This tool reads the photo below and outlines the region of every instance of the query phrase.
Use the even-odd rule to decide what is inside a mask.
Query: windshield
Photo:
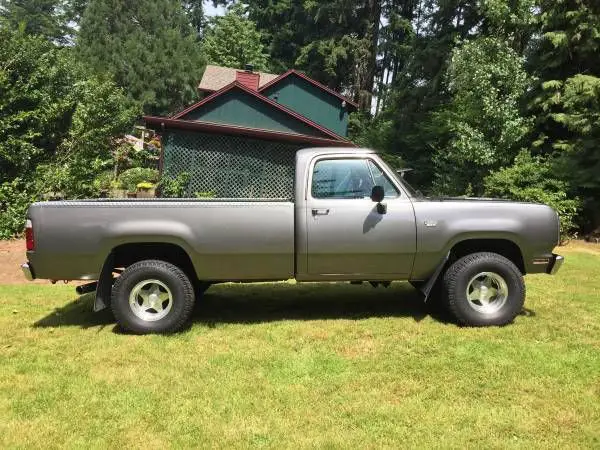
[[[405,189],[412,196],[416,198],[422,198],[424,197],[422,193],[418,190],[414,188],[402,177],[396,172],[396,170],[390,168],[393,175],[396,179]]]
[[[414,188],[403,178],[398,176],[397,177],[401,182],[404,188],[409,192],[411,196],[418,198],[423,198],[424,196],[421,192],[421,191]]]

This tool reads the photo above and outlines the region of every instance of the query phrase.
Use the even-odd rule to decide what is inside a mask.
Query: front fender
[[[523,251],[526,223],[513,214],[502,214],[502,211],[494,208],[484,208],[479,204],[468,204],[464,212],[457,208],[462,202],[432,203],[424,206],[417,203],[415,209],[417,217],[417,253],[411,279],[418,280],[425,280],[429,279],[442,260],[457,244],[469,240],[506,240],[512,242]]]

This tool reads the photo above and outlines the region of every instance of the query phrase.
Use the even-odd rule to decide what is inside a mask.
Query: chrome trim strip
[[[535,265],[547,265],[551,262],[551,258],[534,258],[532,264]]]

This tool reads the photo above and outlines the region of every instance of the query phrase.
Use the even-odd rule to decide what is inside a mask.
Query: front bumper
[[[546,269],[546,273],[552,275],[556,274],[563,264],[564,262],[564,257],[560,255],[554,254],[553,254],[552,258],[549,263]]]
[[[29,263],[23,263],[21,266],[22,271],[25,277],[28,281],[33,281],[35,278],[33,271]]]

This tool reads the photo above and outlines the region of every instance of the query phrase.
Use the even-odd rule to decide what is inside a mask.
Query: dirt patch
[[[21,270],[20,265],[27,260],[26,255],[25,240],[16,240],[4,241],[0,240],[0,284],[21,284],[32,283],[26,280]],[[50,283],[47,280],[35,280],[34,282],[39,284]]]
[[[600,256],[600,244],[589,242],[582,240],[573,240],[566,245],[558,248],[554,251],[560,254],[561,252],[565,253],[572,252],[576,252],[592,254]]]

